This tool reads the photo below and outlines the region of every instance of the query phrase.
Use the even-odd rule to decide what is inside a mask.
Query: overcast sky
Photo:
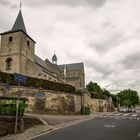
[[[58,64],[84,62],[86,79],[86,84],[90,81],[97,82],[104,88],[108,89],[109,91],[116,92],[121,90],[130,88],[139,92],[140,93],[140,23],[140,0],[22,0],[23,5],[22,12],[27,31],[30,36],[36,41],[36,54],[44,60],[47,58],[51,61],[51,58],[55,51],[58,58]],[[18,0],[0,0],[0,32],[6,31],[12,28],[14,22],[19,10],[19,4]]]

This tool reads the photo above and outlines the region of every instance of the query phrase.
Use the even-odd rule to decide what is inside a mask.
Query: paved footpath
[[[4,137],[0,138],[0,140],[29,140],[33,138],[38,135],[41,135],[45,133],[50,132],[57,129],[69,126],[80,123],[81,122],[91,119],[93,119],[97,117],[103,116],[104,115],[108,113],[106,112],[102,113],[93,113],[90,115],[49,115],[33,114],[25,114],[29,116],[34,116],[39,118],[43,123],[45,125],[40,125],[32,127],[33,128],[28,129],[22,133],[21,134],[13,135],[8,135]]]

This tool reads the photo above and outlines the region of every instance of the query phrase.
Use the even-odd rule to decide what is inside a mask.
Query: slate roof
[[[6,32],[0,34],[0,35],[4,35],[5,34],[17,32],[22,31],[24,33],[35,43],[35,42],[27,33],[26,29],[23,18],[21,10],[20,10],[18,15],[12,28],[12,29]]]
[[[35,58],[35,63],[41,67],[45,70],[46,70],[51,74],[56,74],[57,72],[55,71],[57,71],[55,66],[48,60],[43,61],[41,58],[36,55]]]
[[[15,22],[11,31],[21,30],[25,32],[26,33],[27,33],[24,22],[23,17],[21,11],[22,10],[20,10]]]
[[[36,63],[40,65],[45,68],[47,67],[45,61],[44,61],[36,55],[35,56],[35,63]]]
[[[69,71],[77,71],[85,69],[84,68],[84,64],[82,63],[74,63],[72,64],[68,64],[58,65],[58,68],[62,71],[64,71],[65,66],[66,68],[66,70]]]

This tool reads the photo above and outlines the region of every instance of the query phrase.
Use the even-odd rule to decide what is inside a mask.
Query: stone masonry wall
[[[81,111],[81,96],[75,94],[69,93],[60,92],[44,90],[42,89],[37,89],[30,87],[20,87],[18,90],[18,87],[17,86],[13,86],[10,91],[9,91],[5,94],[9,95],[13,95],[14,96],[18,94],[19,96],[28,98],[28,107],[26,108],[26,112],[34,113],[38,113],[55,114],[79,114]],[[19,89],[20,92],[18,92]]]
[[[89,102],[90,107],[93,112],[104,112],[108,111],[108,107],[109,105],[108,100],[98,99],[90,99],[90,104]]]

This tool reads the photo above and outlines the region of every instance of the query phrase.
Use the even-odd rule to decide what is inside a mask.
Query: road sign
[[[25,83],[27,79],[27,77],[23,75],[16,73],[14,73],[14,80],[18,82],[20,87],[20,83]],[[17,98],[16,105],[16,112],[15,125],[15,135],[17,132],[18,121],[18,117],[19,103],[19,94],[18,96],[19,92],[19,88],[18,90]]]
[[[27,79],[27,77],[23,75],[16,73],[14,73],[14,80],[22,83],[25,83]]]
[[[112,97],[110,95],[109,100],[109,102],[112,102]]]

